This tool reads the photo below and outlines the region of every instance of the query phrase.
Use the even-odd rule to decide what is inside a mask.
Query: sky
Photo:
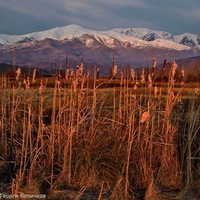
[[[88,29],[106,31],[115,28],[146,28],[161,31],[165,31],[175,35],[186,33],[191,33],[200,35],[200,0],[123,0],[119,1],[115,0],[0,0],[0,34],[20,35],[34,32],[47,30],[52,28],[66,26],[71,24],[75,24]]]

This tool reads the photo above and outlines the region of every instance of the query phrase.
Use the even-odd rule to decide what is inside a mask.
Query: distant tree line
[[[24,76],[30,76],[30,74],[32,74],[34,69],[37,69],[37,75],[40,76],[52,76],[56,74],[56,73],[59,74],[59,70],[53,69],[47,69],[43,67],[27,66],[20,66],[16,65],[14,66],[10,64],[4,63],[0,63],[0,73],[2,74],[3,73],[7,75],[5,76],[12,77],[10,78],[15,77],[17,68],[20,68]],[[131,66],[130,64],[126,64],[122,67],[117,67],[117,63],[113,62],[110,67],[108,67],[107,77],[110,78],[113,76],[113,70],[115,69],[114,75],[115,73],[115,78],[120,78],[120,74],[123,73],[123,76],[127,78],[127,79],[131,79],[131,70],[135,69],[134,70],[136,76],[140,77],[143,70],[144,68],[144,75],[146,80],[153,69],[152,66],[145,66],[136,68]],[[178,65],[175,76],[175,80],[178,81],[182,79],[183,71],[184,70],[184,82],[196,82],[200,81],[200,60],[196,60],[194,64],[195,65],[188,66],[185,70],[183,65],[183,67]],[[155,67],[154,70],[154,81],[168,81],[169,72],[171,68],[171,63],[165,63],[165,67],[164,74],[163,73],[162,68],[159,68]],[[100,78],[101,70],[101,66],[98,66],[97,75],[98,73],[98,78]],[[75,71],[76,65],[73,70]]]

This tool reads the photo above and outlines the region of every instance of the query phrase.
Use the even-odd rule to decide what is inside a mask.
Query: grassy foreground
[[[113,199],[117,200],[130,199],[169,199],[187,199],[187,195],[192,199],[192,194],[200,198],[200,144],[200,101],[199,92],[195,92],[193,85],[180,85],[173,82],[165,83],[154,83],[151,88],[142,83],[136,87],[127,80],[102,80],[90,79],[84,76],[79,85],[73,80],[68,81],[55,79],[50,81],[46,79],[37,80],[39,85],[41,80],[40,88],[36,83],[25,90],[21,87],[11,83],[3,77],[1,83],[0,100],[0,176],[1,192],[11,194],[46,194],[48,199]]]

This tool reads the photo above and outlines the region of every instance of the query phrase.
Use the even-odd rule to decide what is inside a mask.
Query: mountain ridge
[[[156,31],[145,28],[117,28],[106,31],[99,31],[87,29],[77,25],[69,25],[62,27],[58,27],[44,31],[37,32],[21,35],[10,35],[0,34],[0,58],[1,62],[10,63],[16,62],[19,64],[27,65],[31,63],[33,65],[41,65],[53,68],[55,64],[64,65],[67,54],[68,56],[68,64],[71,68],[78,63],[81,57],[84,57],[84,62],[88,65],[101,64],[106,70],[114,57],[119,65],[122,66],[126,64],[135,65],[147,65],[152,62],[153,58],[156,57],[158,63],[162,63],[167,56],[168,61],[176,59],[192,57],[200,55],[200,38],[198,35],[187,33],[174,36],[171,33],[163,31]],[[14,60],[12,56],[16,56]]]
[[[191,46],[200,48],[200,36],[196,35],[197,34],[186,33],[178,35],[172,35],[171,33],[163,31],[157,31],[145,28],[116,28],[106,31],[99,31],[87,29],[77,25],[72,24],[67,26],[62,27],[58,27],[43,31],[35,32],[27,34],[19,35],[12,35],[0,34],[0,44],[3,45],[17,42],[18,41],[26,39],[29,41],[38,40],[42,40],[48,38],[58,40],[62,40],[67,38],[70,39],[80,36],[84,34],[93,35],[96,37],[104,37],[102,38],[111,37],[123,41],[127,41],[127,39],[131,40],[132,39],[139,39],[139,40],[151,42],[159,39],[163,40],[167,40],[173,42],[187,46]]]

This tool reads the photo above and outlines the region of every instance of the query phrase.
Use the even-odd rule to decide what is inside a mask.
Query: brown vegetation
[[[130,80],[130,75],[123,75],[121,80],[115,79],[106,80],[91,78],[89,74],[83,75],[77,79],[72,78],[66,79],[54,78],[54,88],[48,87],[51,83],[46,79],[37,79],[29,88],[17,86],[2,74],[0,96],[0,172],[2,188],[2,192],[16,194],[23,192],[27,194],[31,192],[46,194],[49,199],[59,198],[70,199],[161,199],[167,198],[172,199],[183,199],[192,193],[199,196],[200,180],[200,172],[199,163],[200,159],[199,142],[200,120],[199,91],[195,92],[194,88],[190,88],[185,84],[175,83],[174,79],[175,73],[174,63],[169,74],[169,83],[158,82],[157,84],[151,76],[151,84],[136,79]],[[13,85],[12,89],[7,87]]]

